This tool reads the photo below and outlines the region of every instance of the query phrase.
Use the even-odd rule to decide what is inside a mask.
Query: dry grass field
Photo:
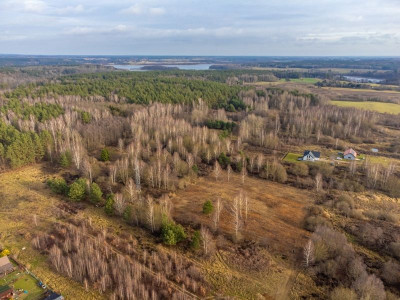
[[[0,239],[4,246],[11,250],[11,253],[32,272],[38,276],[46,285],[58,292],[62,293],[66,299],[106,299],[95,291],[86,291],[80,284],[58,274],[51,269],[45,257],[31,247],[31,240],[34,234],[43,232],[50,229],[52,223],[56,221],[53,209],[63,201],[57,198],[45,185],[45,181],[47,177],[42,169],[43,165],[35,165],[26,167],[13,171],[0,174]]]
[[[308,234],[301,226],[306,212],[306,207],[312,203],[312,195],[304,190],[300,194],[297,189],[284,185],[251,177],[246,177],[244,185],[239,175],[233,174],[228,183],[225,171],[217,182],[213,176],[199,178],[196,182],[185,189],[178,192],[172,199],[174,206],[174,217],[185,223],[201,223],[212,227],[212,218],[202,214],[202,205],[207,200],[215,201],[219,196],[225,205],[222,214],[220,228],[224,234],[233,235],[232,215],[228,211],[234,197],[238,195],[241,189],[249,198],[249,209],[248,220],[243,225],[240,231],[243,238],[250,238],[267,243],[270,248],[289,255],[293,254],[293,250],[299,251],[305,244]]]
[[[268,245],[268,250],[251,245],[242,249],[240,245],[218,250],[210,259],[206,260],[185,252],[181,253],[197,264],[205,273],[211,285],[211,294],[216,295],[230,295],[245,299],[255,299],[261,295],[266,299],[298,299],[303,296],[321,295],[326,292],[315,286],[312,280],[293,268],[293,262],[298,259],[308,234],[301,226],[306,212],[305,207],[313,201],[309,193],[297,193],[294,188],[253,178],[247,178],[243,187],[239,176],[233,175],[228,183],[224,177],[217,181],[211,177],[201,178],[176,194],[173,198],[175,215],[182,214],[186,219],[211,225],[211,218],[201,214],[202,203],[207,199],[214,199],[219,194],[228,208],[228,201],[238,193],[241,188],[249,196],[249,211],[248,220],[241,229],[241,236],[257,239]],[[53,194],[44,184],[49,175],[45,165],[40,164],[0,174],[0,236],[3,244],[10,249],[13,254],[45,283],[51,288],[63,294],[66,299],[106,299],[107,295],[102,295],[92,290],[87,291],[78,283],[58,274],[52,269],[44,256],[32,248],[31,239],[35,234],[50,230],[54,222],[63,222],[56,219],[55,208],[66,201]],[[102,209],[88,205],[77,213],[78,218],[91,218],[93,226],[105,228],[118,235],[122,233],[133,235],[140,241],[138,247],[149,249],[153,247],[161,247],[163,251],[172,251],[167,247],[155,244],[155,238],[144,230],[126,225],[123,221],[117,218],[106,217]],[[232,232],[229,211],[222,212],[221,233],[231,236]],[[247,255],[250,250],[252,257],[257,257],[256,270],[249,262]]]

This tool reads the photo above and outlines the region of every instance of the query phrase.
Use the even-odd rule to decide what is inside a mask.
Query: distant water
[[[144,67],[153,66],[169,67],[172,68],[177,68],[181,70],[209,70],[209,69],[212,64],[172,64],[154,65],[148,64],[150,65],[113,65],[114,68],[123,70],[136,71],[149,71],[141,69]]]
[[[353,82],[364,83],[381,83],[385,81],[381,79],[371,78],[364,77],[350,76],[342,76],[346,79]]]

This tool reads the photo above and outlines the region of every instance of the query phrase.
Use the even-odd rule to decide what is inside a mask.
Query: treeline
[[[72,76],[68,76],[60,78],[58,83],[50,83],[42,85],[38,85],[32,84],[19,87],[12,91],[4,94],[9,98],[44,98],[71,95],[87,98],[91,96],[100,96],[107,100],[112,101],[116,98],[125,100],[129,103],[148,104],[152,102],[171,103],[182,103],[189,104],[201,98],[210,106],[217,108],[225,107],[231,99],[236,98],[241,88],[211,81],[174,77],[158,76],[152,73],[115,72],[111,73],[102,73]]]
[[[14,168],[39,161],[44,157],[46,148],[52,143],[52,137],[48,131],[43,131],[39,134],[32,132],[21,132],[11,125],[8,125],[1,121],[0,122],[0,167],[6,165]]]
[[[38,121],[42,122],[59,116],[64,113],[64,109],[58,104],[46,103],[36,103],[32,105],[26,102],[21,101],[16,98],[11,98],[0,108],[0,112],[6,114],[10,111],[15,112],[16,116],[22,119],[27,120],[31,115],[35,116]]]

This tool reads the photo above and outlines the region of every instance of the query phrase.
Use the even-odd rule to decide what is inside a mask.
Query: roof
[[[303,157],[304,156],[305,156],[311,153],[315,158],[320,158],[320,152],[308,150],[304,151]]]
[[[10,287],[11,286],[5,285],[4,286],[0,286],[0,293],[7,292],[5,291],[12,290]]]
[[[51,292],[49,296],[48,296],[44,299],[42,300],[62,300],[65,298],[59,294],[55,293],[56,292]]]
[[[349,149],[344,152],[344,156],[350,154],[352,154],[355,158],[357,155],[356,151],[354,151],[351,147],[350,149]]]
[[[5,257],[1,257],[0,260],[0,268],[4,267],[8,267],[9,266],[13,267],[13,266],[7,256],[3,256]]]

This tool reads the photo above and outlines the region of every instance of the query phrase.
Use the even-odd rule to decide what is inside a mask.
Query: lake
[[[364,77],[350,76],[342,76],[346,79],[353,82],[364,83],[381,83],[385,81],[381,79],[371,78]]]
[[[152,64],[149,64],[145,65],[112,65],[114,68],[123,70],[136,71],[149,71],[141,69],[144,67],[155,66],[174,68],[177,68],[181,70],[209,70],[209,69],[212,64],[156,64],[150,65]]]

